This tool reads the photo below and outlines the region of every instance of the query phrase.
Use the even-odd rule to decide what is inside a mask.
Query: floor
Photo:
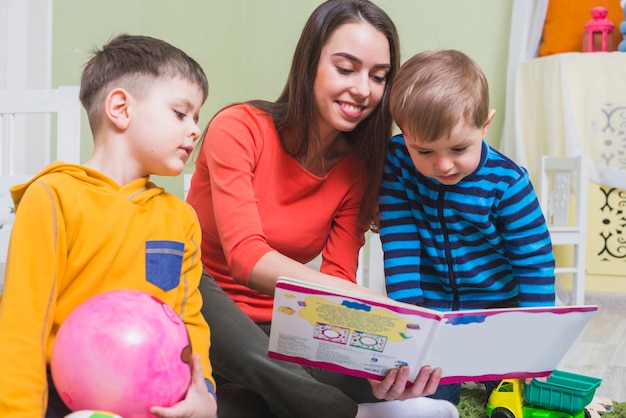
[[[602,378],[603,380],[600,386],[596,391],[596,396],[602,396],[618,402],[626,402],[626,294],[587,292],[585,299],[585,305],[597,305],[599,309],[562,360],[557,368],[566,371]]]

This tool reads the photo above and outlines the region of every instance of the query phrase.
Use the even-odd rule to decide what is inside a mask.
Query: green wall
[[[201,113],[200,126],[204,125],[217,110],[229,103],[256,98],[272,100],[278,96],[286,79],[293,50],[305,20],[322,0],[55,0],[53,6],[52,86],[78,84],[82,67],[94,47],[98,47],[118,33],[142,34],[161,38],[181,48],[198,61],[206,71],[210,85],[209,97]],[[499,145],[504,115],[504,102],[508,45],[512,0],[375,0],[394,20],[401,37],[402,62],[421,50],[445,48],[460,49],[476,59],[483,68],[490,82],[492,107],[498,111],[487,138],[494,147]],[[83,117],[81,157],[84,161],[91,153],[91,138],[87,120]],[[178,194],[182,194],[182,177],[154,179],[157,183]]]

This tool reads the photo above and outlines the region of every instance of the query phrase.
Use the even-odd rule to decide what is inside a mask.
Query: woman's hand
[[[209,392],[206,386],[199,353],[192,356],[191,374],[192,380],[186,395],[183,400],[169,408],[154,406],[149,411],[154,415],[161,418],[212,418],[216,417],[217,411],[217,405],[215,397]]]
[[[438,387],[441,376],[441,369],[437,368],[433,369],[429,366],[423,366],[420,371],[413,384],[407,385],[409,373],[409,366],[403,366],[399,368],[391,370],[382,381],[369,380],[374,396],[379,399],[390,400],[402,400],[424,396],[432,395]]]

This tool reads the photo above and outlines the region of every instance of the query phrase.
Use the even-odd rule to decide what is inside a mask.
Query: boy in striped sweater
[[[548,229],[527,171],[488,145],[484,138],[496,111],[489,108],[489,90],[486,78],[477,63],[459,50],[439,50],[419,53],[406,62],[396,75],[390,97],[391,113],[402,134],[393,137],[390,141],[379,198],[380,232],[385,258],[386,285],[388,296],[394,299],[442,311],[505,307],[554,305],[555,299],[554,257]],[[460,385],[441,385],[434,396],[458,403],[460,396]]]

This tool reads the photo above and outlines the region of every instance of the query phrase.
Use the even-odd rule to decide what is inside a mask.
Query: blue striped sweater
[[[388,296],[394,299],[443,311],[487,308],[494,307],[554,305],[555,297],[554,256],[546,223],[527,172],[483,141],[481,159],[477,169],[454,186],[444,185],[419,173],[412,162],[402,136],[398,135],[391,139],[380,194],[380,234],[385,255],[384,263]]]

